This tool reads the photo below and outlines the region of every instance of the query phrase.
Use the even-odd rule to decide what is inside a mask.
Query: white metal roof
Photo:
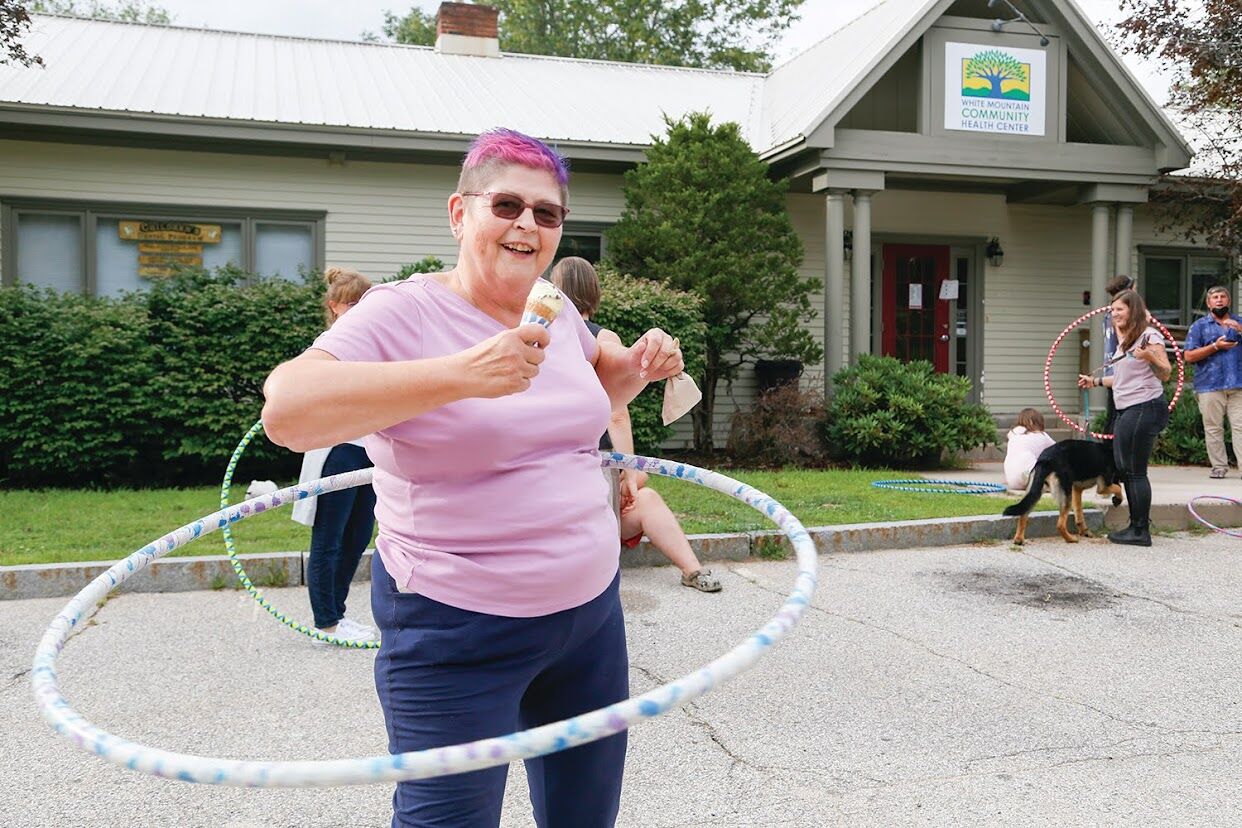
[[[25,47],[43,58],[46,68],[0,65],[0,102],[126,113],[466,135],[502,124],[545,139],[648,146],[652,135],[666,132],[662,114],[678,117],[692,111],[709,111],[716,120],[739,122],[749,142],[758,140],[759,106],[763,75],[509,54],[497,59],[441,54],[428,47],[320,40],[34,15]]]

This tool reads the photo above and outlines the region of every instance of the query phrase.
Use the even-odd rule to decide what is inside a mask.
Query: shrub
[[[825,415],[823,393],[802,390],[796,383],[788,383],[769,390],[757,397],[749,411],[740,411],[734,414],[728,441],[728,451],[733,461],[746,466],[805,466],[822,464],[825,452],[819,425]]]
[[[624,344],[629,345],[651,328],[658,327],[679,338],[685,359],[687,373],[696,377],[703,366],[706,330],[701,311],[701,301],[695,296],[660,284],[623,275],[605,263],[597,267],[601,285],[602,301],[593,321],[618,334]],[[661,415],[665,383],[655,383],[645,390],[629,405],[636,451],[642,454],[654,454],[671,432],[671,428],[663,425]]]
[[[160,445],[168,479],[209,481],[218,478],[242,434],[259,416],[263,405],[262,384],[274,366],[301,353],[322,330],[322,280],[317,273],[306,274],[304,284],[277,279],[262,279],[228,266],[215,271],[189,270],[154,285],[144,296],[148,310],[154,353],[150,393],[159,401]],[[296,475],[297,455],[259,439],[248,448],[236,478],[245,478],[248,468],[265,469],[264,477]]]
[[[414,274],[438,273],[445,270],[445,263],[437,257],[429,255],[414,263],[408,263],[402,266],[395,275],[377,281],[382,282],[389,282],[403,280]]]
[[[159,458],[153,446],[156,429],[151,417],[158,408],[157,398],[148,392],[153,374],[148,322],[142,302],[134,298],[100,299],[74,294],[58,294],[23,285],[0,290],[0,417],[0,479],[7,485],[43,486],[77,482],[117,482],[129,479]]]
[[[957,452],[996,441],[996,425],[985,407],[965,401],[971,385],[966,378],[937,373],[929,362],[919,361],[904,364],[894,358],[863,355],[857,365],[842,370],[833,377],[835,391],[822,426],[833,457],[866,466],[897,468],[925,468],[938,464],[945,452]]]

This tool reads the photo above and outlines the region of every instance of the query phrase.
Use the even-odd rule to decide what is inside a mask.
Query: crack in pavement
[[[729,757],[731,762],[730,775],[738,765],[763,773],[769,773],[768,769],[754,763],[731,750],[724,742],[713,724],[700,714],[700,710],[694,700],[679,704],[679,709],[690,723],[704,731],[710,741],[716,745],[719,750]],[[631,662],[630,667],[638,672],[658,686],[665,685],[669,681],[654,671],[640,665]]]
[[[1157,598],[1150,596],[1129,592],[1106,583],[1084,573],[1079,572],[1061,564],[1037,556],[1022,548],[1020,554],[1066,573],[1107,587],[1115,595],[1156,604],[1174,613],[1213,621],[1225,624],[1232,628],[1238,626],[1235,620],[1228,617],[1180,607]]]
[[[1052,699],[1088,710],[1115,722],[1141,730],[1155,730],[1161,733],[1169,733],[1168,729],[1151,722],[1139,722],[1122,717],[1083,701],[1052,693],[1042,692],[1035,688],[1013,682],[982,669],[959,657],[938,651],[916,638],[878,623],[825,609],[808,603],[808,610],[850,622],[885,633],[915,646],[937,658],[957,664],[979,675],[1004,686],[1041,698]],[[785,594],[747,577],[757,588],[776,595]]]
[[[7,683],[1,692],[7,692],[17,687],[21,680],[30,673],[32,668],[27,668],[13,675],[8,679]]]
[[[1179,756],[1200,755],[1222,750],[1226,739],[1222,738],[1214,744],[1196,747],[1186,746],[1167,750],[1145,751],[1122,755],[1095,756],[1067,759],[1057,762],[1004,770],[1003,773],[1011,777],[1020,775],[1052,770],[1074,765],[1102,762],[1114,762],[1148,758],[1165,758]],[[913,777],[888,781],[878,785],[857,787],[846,794],[865,791],[888,790],[918,785],[944,783],[994,776],[1003,771],[986,770],[961,773]],[[1104,750],[1136,739],[1127,739],[1101,746]],[[1242,733],[1227,732],[1224,736],[1242,736]],[[969,760],[972,764],[989,757]],[[1055,748],[1040,749],[1050,750]]]

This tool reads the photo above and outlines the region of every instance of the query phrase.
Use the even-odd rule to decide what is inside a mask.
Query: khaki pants
[[[1229,466],[1224,439],[1224,422],[1227,415],[1232,431],[1232,442],[1235,455],[1242,463],[1242,389],[1196,393],[1205,432],[1205,442],[1210,464],[1214,471],[1227,471]]]

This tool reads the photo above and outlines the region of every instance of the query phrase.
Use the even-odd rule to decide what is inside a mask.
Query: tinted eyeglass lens
[[[492,196],[491,203],[491,207],[493,214],[500,218],[509,220],[517,218],[521,214],[524,209],[524,203],[515,197],[497,194]]]
[[[518,197],[507,194],[493,194],[491,201],[491,209],[494,215],[505,220],[512,220],[520,216],[526,207],[526,203]],[[559,227],[563,222],[565,211],[563,207],[552,203],[542,202],[532,205],[534,221],[539,225],[548,228]]]

